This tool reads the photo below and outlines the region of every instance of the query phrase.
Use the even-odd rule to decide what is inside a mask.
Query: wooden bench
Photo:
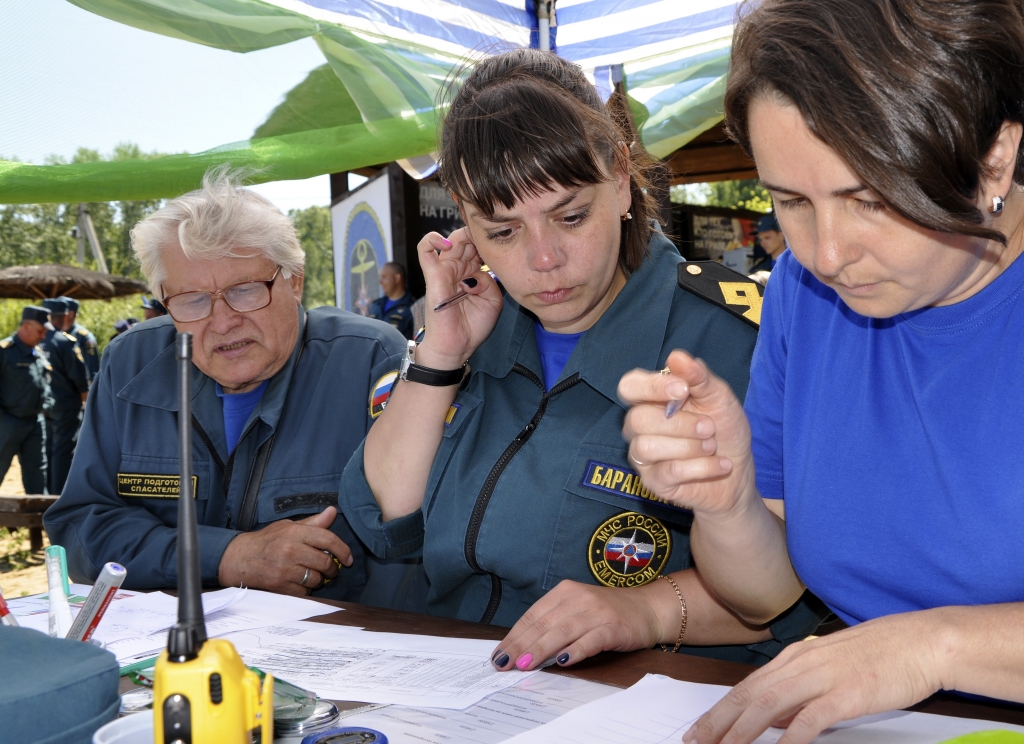
[[[39,494],[25,495],[6,495],[0,494],[0,526],[7,527],[28,527],[30,535],[30,548],[33,552],[43,549],[43,512],[58,499],[56,495],[43,495]]]

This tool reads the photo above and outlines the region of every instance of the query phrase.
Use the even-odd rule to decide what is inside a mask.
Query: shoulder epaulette
[[[746,276],[715,261],[682,262],[678,266],[678,283],[680,287],[727,311],[755,328],[759,328],[763,293],[763,287]]]
[[[66,332],[62,332],[63,334],[67,339],[77,343],[78,339],[72,334]]]
[[[84,338],[88,336],[89,335],[89,331],[87,329],[83,328],[79,328],[76,332],[78,336],[80,336]]]
[[[6,349],[11,347],[14,343],[13,338],[6,338],[0,341],[0,349]]]

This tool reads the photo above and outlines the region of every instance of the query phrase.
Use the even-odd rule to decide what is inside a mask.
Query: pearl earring
[[[993,214],[997,214],[1001,213],[1004,207],[1005,203],[1004,198],[1000,196],[995,196],[992,201],[992,205],[990,208],[990,212]]]
[[[621,218],[622,221],[632,220],[632,216],[631,212],[627,211]]]

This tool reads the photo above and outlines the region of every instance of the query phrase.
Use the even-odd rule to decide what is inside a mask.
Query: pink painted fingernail
[[[443,242],[447,245],[445,246],[451,247],[452,245],[451,241],[450,241],[447,239],[442,237]]]
[[[519,658],[516,662],[516,666],[521,670],[525,670],[532,662],[532,654],[526,653]]]

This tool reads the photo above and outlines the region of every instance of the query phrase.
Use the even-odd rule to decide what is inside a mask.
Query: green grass
[[[132,317],[142,320],[141,294],[109,300],[83,300],[77,316],[77,322],[90,330],[96,337],[100,354],[114,333],[114,324],[117,320]],[[0,338],[5,338],[15,332],[19,325],[23,307],[39,303],[34,301],[15,299],[0,299]]]

